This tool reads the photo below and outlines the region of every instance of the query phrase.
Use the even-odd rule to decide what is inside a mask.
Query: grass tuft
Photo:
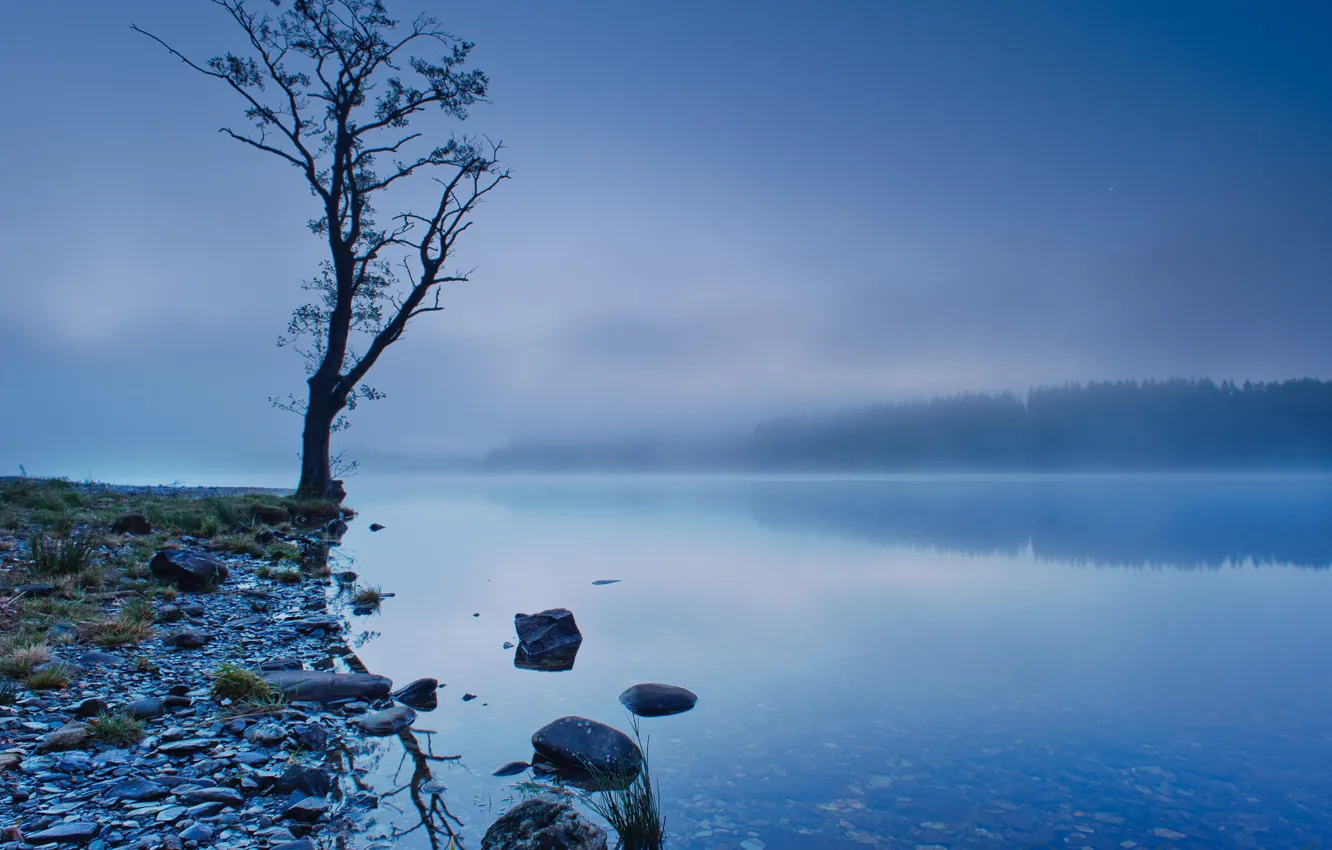
[[[139,743],[145,737],[145,726],[144,722],[124,714],[115,714],[103,713],[98,717],[89,721],[88,725],[93,735],[103,741],[114,746],[123,747]]]
[[[32,691],[59,689],[67,687],[71,679],[72,668],[63,664],[52,664],[32,673],[27,677],[26,684]]]
[[[303,578],[302,574],[298,569],[285,568],[274,573],[274,578],[281,583],[286,584],[297,584],[301,582]]]
[[[584,803],[608,822],[619,836],[619,847],[625,850],[661,850],[665,841],[665,821],[660,810],[660,788],[651,781],[648,744],[641,738],[638,717],[631,718],[633,735],[643,753],[641,769],[626,786],[622,778],[588,768],[596,787],[583,796]]]
[[[214,699],[230,699],[250,707],[282,705],[286,702],[281,690],[271,685],[258,674],[252,671],[235,664],[228,663],[222,665],[215,671],[211,694]]]
[[[16,679],[26,679],[31,673],[33,668],[52,661],[53,655],[50,648],[41,642],[15,646],[0,658],[0,674]]]
[[[124,604],[115,617],[96,619],[80,624],[79,631],[81,637],[100,646],[108,647],[139,643],[152,635],[156,615],[151,603],[143,599],[132,599]]]
[[[19,692],[19,687],[17,683],[7,678],[0,678],[0,706],[8,706],[12,705],[16,702]]]
[[[380,586],[366,586],[364,587],[357,587],[352,596],[352,600],[355,605],[362,606],[366,606],[379,607],[384,597]]]
[[[71,537],[60,539],[53,539],[44,534],[34,534],[29,539],[29,561],[34,572],[39,575],[48,577],[67,576],[78,576],[89,568],[95,547],[91,539],[84,537]]]

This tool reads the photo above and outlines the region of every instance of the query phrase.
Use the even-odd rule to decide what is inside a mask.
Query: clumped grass
[[[109,744],[119,747],[131,746],[140,742],[145,737],[145,726],[144,722],[124,714],[115,714],[103,713],[98,717],[89,721],[88,725],[93,735]]]
[[[222,665],[215,671],[211,694],[213,698],[219,700],[230,699],[242,709],[249,711],[265,711],[286,706],[286,699],[281,689],[272,686],[258,674],[236,664],[227,663]]]
[[[382,589],[378,586],[364,586],[357,587],[352,596],[352,600],[355,605],[377,607],[381,604],[383,597]]]
[[[16,702],[19,691],[19,687],[17,683],[9,679],[4,678],[0,678],[0,706],[7,706],[12,705]]]
[[[649,764],[649,747],[641,738],[638,718],[631,718],[633,735],[643,753],[641,769],[626,786],[622,777],[609,775],[595,769],[588,768],[597,789],[584,794],[584,802],[611,825],[619,837],[619,847],[625,850],[661,850],[665,841],[665,821],[660,810],[660,789],[651,780]]]
[[[11,647],[9,651],[0,657],[0,674],[16,679],[25,679],[30,675],[33,668],[51,661],[53,657],[50,647],[42,643],[27,643]]]
[[[269,579],[273,574],[273,568],[268,564],[263,564],[256,568],[255,574],[257,578],[264,579]]]
[[[258,543],[250,536],[243,534],[229,534],[216,538],[210,545],[211,549],[258,558],[265,556],[266,552],[263,546]]]
[[[160,666],[148,656],[140,654],[133,658],[130,669],[135,672],[151,674],[156,674],[160,672]]]
[[[65,664],[52,664],[32,673],[27,677],[26,684],[32,691],[59,689],[65,688],[70,684],[72,669]]]
[[[36,574],[47,577],[64,576],[77,576],[89,568],[95,547],[92,540],[86,537],[72,537],[61,539],[53,539],[44,534],[33,534],[29,539],[29,563]]]
[[[274,572],[274,578],[281,583],[286,584],[297,584],[301,582],[303,578],[302,574],[299,570],[290,568],[285,568]]]
[[[151,603],[144,599],[132,599],[125,603],[115,617],[96,619],[79,625],[80,636],[100,646],[117,646],[129,644],[136,644],[152,635],[156,615]]]

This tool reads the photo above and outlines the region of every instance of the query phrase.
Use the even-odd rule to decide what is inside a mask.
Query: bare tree
[[[407,128],[416,115],[435,108],[458,120],[466,119],[469,107],[486,97],[488,78],[479,70],[465,68],[472,44],[445,32],[435,18],[422,14],[406,27],[389,17],[382,0],[265,0],[277,9],[275,16],[251,10],[256,0],[209,0],[230,16],[244,34],[244,48],[198,64],[155,35],[133,26],[193,69],[228,86],[242,98],[253,128],[241,133],[225,126],[220,133],[285,161],[298,171],[316,201],[317,215],[308,222],[312,233],[326,241],[329,253],[315,276],[303,284],[313,300],[295,311],[279,344],[292,346],[306,359],[308,395],[273,403],[304,415],[300,494],[323,497],[342,495],[330,469],[331,432],[346,426],[345,411],[384,395],[363,381],[387,347],[401,339],[411,319],[442,310],[440,285],[468,280],[468,272],[447,269],[457,238],[471,226],[471,215],[481,199],[511,175],[496,162],[502,145],[459,135],[433,147]],[[397,183],[412,176],[429,176],[439,185],[439,204],[424,212],[402,211],[378,225],[373,201]],[[435,60],[419,58],[413,51],[428,47],[444,53]]]

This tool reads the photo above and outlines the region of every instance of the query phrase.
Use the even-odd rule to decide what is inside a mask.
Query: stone
[[[158,800],[168,795],[169,791],[166,786],[152,781],[135,778],[117,784],[108,789],[106,795],[114,799],[125,799],[140,802]]]
[[[541,795],[522,802],[495,821],[486,832],[481,843],[482,850],[607,850],[607,837],[605,831],[586,819],[568,804],[548,795]]]
[[[536,751],[558,765],[595,771],[612,776],[630,775],[636,772],[642,764],[642,754],[636,743],[625,734],[603,723],[577,716],[566,716],[549,723],[532,735],[532,745]]]
[[[465,702],[469,702],[478,698],[476,694],[469,693],[465,693],[460,699]]]
[[[290,806],[284,812],[284,817],[304,823],[314,823],[331,810],[331,803],[326,799],[318,797],[307,797]]]
[[[333,634],[341,633],[343,624],[341,620],[333,617],[309,617],[284,621],[284,625],[289,627],[301,634],[311,634],[317,631],[322,631]]]
[[[252,726],[244,732],[244,738],[251,743],[261,746],[268,747],[278,746],[286,739],[287,735],[285,728],[273,721]]]
[[[38,845],[60,842],[73,842],[84,843],[93,839],[101,829],[97,823],[83,822],[66,822],[25,836],[26,843]]]
[[[182,841],[196,841],[201,843],[210,842],[213,837],[213,830],[205,826],[197,823],[181,831],[179,836]]]
[[[135,719],[148,720],[164,716],[167,713],[162,701],[155,698],[144,698],[129,704],[125,709],[126,713]]]
[[[573,670],[580,644],[571,645],[564,649],[551,651],[538,655],[531,655],[520,644],[515,654],[514,661],[514,668],[547,672],[560,672]]]
[[[223,805],[234,807],[240,807],[244,805],[244,796],[233,788],[218,786],[189,791],[179,795],[181,800],[189,805],[197,805],[205,803],[219,803]]]
[[[98,666],[117,667],[122,666],[125,662],[122,657],[113,653],[105,652],[97,650],[91,650],[83,654],[80,659],[81,663],[90,666]]]
[[[384,710],[363,715],[352,722],[370,736],[386,736],[395,734],[410,727],[416,720],[416,712],[408,706],[395,706]]]
[[[301,839],[270,846],[270,850],[315,850],[315,845],[308,839]]]
[[[163,637],[163,643],[181,649],[198,649],[204,647],[211,640],[211,636],[204,632],[196,630],[186,630]]]
[[[520,646],[524,648],[529,655],[535,656],[581,644],[582,636],[578,629],[572,613],[566,609],[556,608],[530,615],[520,613],[515,615],[515,627],[518,634]]]
[[[312,723],[294,725],[291,730],[291,734],[296,740],[302,749],[313,751],[324,751],[328,745],[329,733],[323,726]]]
[[[514,761],[504,765],[492,773],[492,776],[501,777],[513,776],[528,770],[531,766],[528,762],[522,761]]]
[[[41,583],[26,583],[13,588],[16,595],[27,597],[42,597],[49,596],[56,592],[57,588],[53,584]]]
[[[48,752],[63,751],[84,748],[92,738],[91,730],[83,723],[71,722],[48,734],[39,747],[39,752]]]
[[[335,574],[334,575],[335,580],[342,584],[351,584],[357,581],[358,577],[357,573],[353,571],[342,571]]]
[[[225,582],[230,574],[227,566],[219,560],[201,551],[184,549],[175,550],[165,549],[158,551],[149,564],[150,572],[159,579],[174,584],[182,590],[193,591],[211,589]]]
[[[298,791],[309,796],[322,797],[328,794],[332,782],[332,778],[328,771],[315,767],[299,764],[291,764],[277,781],[276,786],[277,791],[283,794],[289,794],[294,791]]]
[[[179,621],[184,617],[184,613],[179,606],[172,604],[164,604],[157,609],[157,621],[167,623]]]
[[[212,748],[216,742],[208,739],[194,738],[163,744],[156,751],[170,756],[188,755]]]
[[[329,702],[344,699],[377,699],[388,696],[392,689],[392,681],[387,677],[366,673],[342,673],[319,671],[282,670],[263,672],[263,678],[270,684],[280,688],[289,701]]]
[[[112,533],[117,534],[146,535],[152,533],[152,526],[147,517],[142,514],[133,513],[122,516],[112,524],[111,529]]]
[[[109,712],[110,708],[108,703],[100,698],[94,697],[83,700],[76,708],[74,713],[76,718],[84,719],[99,716],[100,714]]]
[[[643,717],[667,716],[688,711],[694,707],[697,701],[697,695],[683,687],[654,683],[636,684],[619,695],[619,702],[634,714]]]
[[[384,525],[377,523],[371,523],[368,529],[372,532],[377,532],[384,529],[385,527]]]
[[[414,681],[393,693],[392,697],[401,703],[418,710],[427,711],[434,710],[438,704],[437,691],[439,684],[435,678],[422,678]]]
[[[340,519],[336,519],[328,523],[325,527],[325,532],[329,535],[336,538],[341,538],[348,530],[348,526],[346,522]]]

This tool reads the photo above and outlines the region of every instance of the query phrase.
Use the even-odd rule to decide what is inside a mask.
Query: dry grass
[[[30,675],[33,668],[52,661],[54,657],[50,647],[42,643],[20,645],[13,647],[0,658],[0,673],[14,679],[25,679]]]
[[[60,689],[67,687],[71,680],[72,668],[63,664],[52,664],[32,673],[27,677],[26,684],[33,691]]]
[[[130,746],[138,743],[145,737],[145,726],[144,722],[124,714],[112,714],[104,713],[89,722],[88,725],[93,735],[109,744],[118,747]]]

